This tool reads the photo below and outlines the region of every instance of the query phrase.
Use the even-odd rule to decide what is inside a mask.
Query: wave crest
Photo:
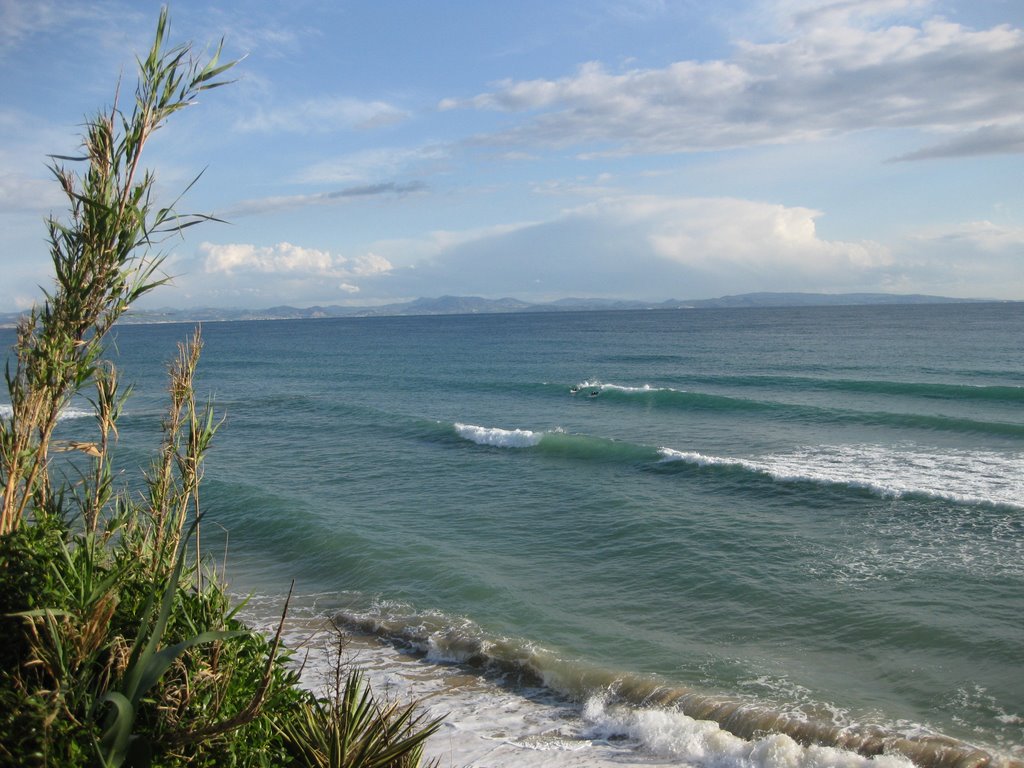
[[[911,768],[914,764],[933,768],[1024,768],[1024,763],[922,728],[910,730],[873,723],[844,723],[683,687],[670,685],[649,676],[617,672],[566,659],[526,641],[490,635],[473,622],[435,612],[417,613],[411,606],[386,601],[376,603],[366,611],[351,610],[335,613],[336,624],[416,650],[427,662],[458,665],[472,673],[501,680],[505,685],[541,686],[583,704],[581,714],[588,740],[629,741],[648,753],[682,760],[688,764],[727,768],[871,768]]]
[[[970,505],[996,505],[1020,509],[1024,495],[1024,454],[1008,455],[975,451],[931,451],[918,447],[896,450],[879,445],[859,444],[855,445],[823,446],[755,459],[725,458],[663,447],[658,450],[663,462],[680,462],[699,467],[717,467],[755,473],[783,483],[809,483],[858,489],[887,498],[918,496]]]
[[[461,423],[454,423],[454,430],[460,437],[480,445],[508,448],[524,448],[538,446],[545,433],[519,429],[508,430],[495,427],[486,427]]]
[[[58,421],[72,420],[90,417],[94,415],[94,411],[87,409],[70,407],[70,406],[61,410],[58,416]],[[0,404],[0,418],[10,418],[13,414],[13,407],[9,404]]]

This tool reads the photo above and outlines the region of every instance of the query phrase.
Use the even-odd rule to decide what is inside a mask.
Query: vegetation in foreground
[[[192,384],[202,346],[199,332],[181,344],[169,368],[169,405],[161,439],[139,495],[119,486],[111,465],[119,415],[130,392],[104,353],[104,337],[133,302],[163,282],[158,273],[161,257],[151,251],[161,239],[210,217],[178,214],[153,202],[153,176],[140,165],[142,151],[153,132],[200,93],[226,84],[222,77],[235,63],[219,63],[220,48],[204,63],[194,59],[190,45],[168,48],[168,17],[163,10],[149,55],[139,60],[139,79],[130,110],[115,105],[86,123],[82,157],[55,157],[52,171],[68,200],[68,218],[47,222],[56,283],[41,305],[21,320],[6,380],[11,406],[0,411],[0,715],[0,766],[408,766],[420,763],[423,744],[439,723],[424,721],[412,706],[380,705],[356,672],[338,673],[333,692],[321,700],[299,687],[279,641],[248,630],[238,619],[216,570],[201,555],[200,487],[204,458],[219,425],[209,404],[198,404]],[[61,412],[87,399],[95,417],[90,441],[61,439]],[[84,163],[80,174],[60,163]]]

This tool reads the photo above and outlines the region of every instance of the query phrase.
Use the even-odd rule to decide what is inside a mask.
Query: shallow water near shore
[[[331,594],[315,604],[369,644],[375,666],[401,677],[462,681],[445,688],[456,731],[480,710],[544,759],[714,765],[852,765],[879,751],[908,753],[921,765],[969,765],[1024,757],[1024,304],[617,312],[223,323],[207,325],[199,385],[226,418],[209,459],[203,493],[209,549],[225,529],[234,589],[280,596],[294,577],[300,595]],[[137,388],[120,429],[125,468],[145,462],[159,429],[165,363],[189,326],[124,326],[117,330],[118,364]],[[516,732],[502,713],[542,724]],[[503,764],[467,753],[450,764]]]
[[[509,666],[489,664],[480,659],[456,659],[414,642],[390,642],[378,634],[351,628],[329,606],[347,600],[343,595],[320,594],[294,597],[284,629],[285,644],[296,651],[291,664],[300,671],[302,684],[319,695],[331,696],[337,660],[341,660],[344,669],[359,668],[380,702],[415,702],[416,712],[425,719],[443,718],[441,730],[426,745],[424,757],[443,765],[500,768],[564,768],[614,766],[629,768],[656,765],[713,765],[734,768],[787,768],[800,765],[843,768],[912,768],[914,762],[902,756],[865,757],[843,749],[801,744],[782,734],[764,733],[750,739],[739,738],[711,721],[694,719],[672,707],[617,705],[609,693],[594,692],[582,701],[557,694],[552,687]],[[269,617],[284,604],[285,595],[250,595],[245,618],[255,627],[271,635],[278,627]]]

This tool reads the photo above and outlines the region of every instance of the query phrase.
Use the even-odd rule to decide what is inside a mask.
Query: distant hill
[[[763,292],[725,296],[711,299],[671,300],[660,302],[583,298],[566,298],[548,303],[530,303],[512,298],[491,299],[469,296],[444,296],[436,298],[419,298],[412,301],[371,307],[315,306],[303,308],[277,306],[264,309],[225,309],[215,308],[140,310],[130,311],[121,321],[126,323],[205,322],[272,319],[305,319],[309,318],[477,314],[527,312],[552,312],[612,310],[839,306],[958,303],[985,301],[978,299],[963,299],[915,294],[857,293],[832,294],[816,293],[778,293]],[[12,327],[17,320],[19,313],[0,314],[0,327]]]
[[[826,306],[888,305],[913,304],[962,303],[985,301],[977,299],[963,299],[917,294],[853,293],[835,294],[813,293],[781,293],[761,292],[682,302],[666,302],[666,304],[677,304],[681,306],[730,308],[735,307],[781,307]]]

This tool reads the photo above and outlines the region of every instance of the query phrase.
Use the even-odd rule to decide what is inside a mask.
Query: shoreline
[[[378,702],[416,703],[418,713],[430,718],[445,716],[440,730],[424,744],[424,765],[435,759],[443,766],[505,768],[532,766],[539,768],[583,768],[587,766],[617,766],[621,768],[641,768],[663,760],[637,752],[636,742],[586,737],[581,707],[540,686],[514,689],[452,663],[431,662],[413,650],[404,650],[374,635],[342,630],[340,651],[337,644],[339,638],[328,617],[312,615],[307,604],[287,618],[281,641],[294,653],[291,666],[299,670],[301,686],[317,695],[326,695],[331,689],[336,660],[340,652],[343,666],[360,668]],[[243,621],[270,636],[276,627],[267,616],[243,611]]]
[[[576,702],[539,682],[508,679],[507,673],[448,659],[436,659],[409,643],[406,647],[363,628],[341,627],[342,664],[361,668],[375,696],[381,701],[416,702],[427,718],[446,716],[440,731],[427,741],[423,758],[454,766],[553,768],[671,765],[714,766],[725,768],[905,768],[932,766],[1022,768],[1024,761],[937,735],[920,743],[877,740],[874,753],[865,754],[842,746],[814,744],[812,739],[796,739],[776,729],[756,730],[742,737],[711,719],[696,719],[681,712],[678,702],[651,699],[638,706],[592,695],[586,702]],[[285,624],[283,640],[294,653],[294,666],[301,670],[301,686],[321,696],[328,690],[338,652],[330,617],[317,605],[321,598],[331,604],[333,595],[299,596]],[[274,598],[253,599],[242,618],[260,631],[272,633],[277,621],[267,618]],[[916,748],[918,761],[906,754]]]

